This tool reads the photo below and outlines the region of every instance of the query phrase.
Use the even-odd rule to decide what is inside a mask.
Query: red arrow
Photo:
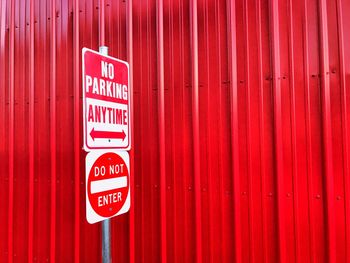
[[[123,129],[121,132],[102,131],[97,131],[93,128],[90,133],[91,138],[94,140],[95,140],[95,138],[113,139],[122,139],[123,142],[126,136],[126,135]]]

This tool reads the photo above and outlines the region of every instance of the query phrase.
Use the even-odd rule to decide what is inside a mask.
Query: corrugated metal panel
[[[84,153],[82,149],[81,112],[81,47],[97,49],[100,44],[108,45],[110,55],[130,61],[133,74],[133,148],[130,153],[132,166],[132,204],[130,213],[112,220],[112,255],[116,262],[350,262],[350,85],[350,2],[343,0],[238,0],[137,0],[131,1],[83,0],[0,0],[0,16],[0,257],[2,262],[100,262],[100,225],[89,225],[85,219]]]

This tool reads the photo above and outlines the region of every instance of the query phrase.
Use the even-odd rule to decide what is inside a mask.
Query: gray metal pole
[[[102,222],[102,262],[105,263],[111,263],[112,261],[111,257],[110,240],[111,240],[110,235],[110,221],[111,220],[107,219],[103,221]],[[99,48],[99,52],[104,55],[108,55],[108,47],[106,46],[100,46]]]
[[[103,221],[102,222],[102,262],[105,263],[110,263],[112,262],[111,258],[110,241],[110,221],[111,220],[107,219]]]

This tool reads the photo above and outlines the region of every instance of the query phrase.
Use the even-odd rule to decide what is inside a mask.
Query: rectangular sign
[[[83,119],[84,141],[84,148],[87,152],[93,149],[118,149],[129,150],[131,145],[130,108],[130,97],[131,89],[129,83],[129,66],[127,62],[108,56],[99,53],[83,47],[82,54],[83,100]]]

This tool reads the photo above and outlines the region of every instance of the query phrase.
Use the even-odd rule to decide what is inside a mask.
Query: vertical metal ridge
[[[140,218],[141,230],[140,236],[141,242],[140,246],[139,257],[141,262],[145,262],[145,254],[146,248],[144,240],[145,236],[145,229],[143,220],[144,218],[144,214],[145,196],[145,188],[140,188],[141,203],[140,212]],[[148,47],[146,47],[139,50],[139,54],[140,60],[139,59],[140,70],[140,74],[139,79],[141,83],[146,83],[146,79],[145,75],[143,71],[143,63],[147,60],[143,58],[144,50]],[[138,41],[143,38],[143,31],[141,30],[142,26],[142,16],[141,12],[136,12],[137,16],[136,21],[137,19]],[[140,88],[140,96],[145,98],[146,100],[140,101],[140,109],[144,106],[148,100],[148,97],[145,90],[147,88],[146,85],[140,85],[139,90]],[[144,117],[144,111],[140,112],[140,121],[140,131],[144,128],[146,121]],[[144,176],[144,172],[141,168],[140,175],[140,185],[144,186],[145,177]],[[144,165],[146,159],[144,153],[140,155],[140,160],[141,166]],[[141,151],[145,148],[145,141],[141,139],[140,143],[140,147]],[[146,25],[148,28],[148,21]],[[147,46],[147,40],[145,44]],[[134,1],[138,1],[139,4],[139,0]],[[145,133],[147,134],[147,130]],[[147,101],[146,98],[147,96]]]
[[[161,262],[167,262],[167,250],[166,227],[166,182],[165,159],[165,121],[164,88],[164,32],[163,25],[164,27],[163,18],[163,0],[157,0],[156,4],[157,12],[156,22],[157,26],[157,58],[158,98],[158,115],[159,139],[160,177],[160,207],[161,213],[160,212],[161,243]]]
[[[303,43],[304,57],[304,80],[305,90],[304,94],[305,98],[305,111],[307,116],[305,120],[306,138],[306,144],[307,154],[306,152],[307,160],[307,176],[308,198],[308,206],[309,210],[308,217],[309,224],[310,246],[310,262],[314,262],[316,256],[316,252],[314,246],[314,232],[312,224],[314,216],[312,201],[313,201],[312,190],[312,160],[311,137],[311,103],[310,86],[310,82],[309,75],[310,77],[309,60],[309,53],[308,49],[309,47],[308,32],[307,27],[309,19],[308,18],[308,10],[307,6],[308,0],[304,0],[303,29],[304,45]]]
[[[80,262],[80,148],[80,95],[79,76],[80,78],[79,69],[79,56],[80,52],[79,47],[79,0],[74,0],[73,5],[73,70],[74,74],[73,81],[74,81],[73,86],[74,101],[73,103],[74,111],[73,115],[74,125],[74,187],[74,262]]]
[[[245,84],[246,94],[245,98],[247,107],[246,112],[246,127],[247,159],[247,163],[248,201],[248,212],[249,244],[249,249],[248,247],[249,255],[249,262],[255,262],[254,253],[254,237],[252,208],[253,206],[252,180],[252,144],[251,119],[251,106],[250,101],[251,95],[250,66],[250,58],[249,35],[249,15],[248,4],[247,0],[244,0],[243,7],[243,18],[245,25],[245,32],[244,36],[245,44],[245,54],[246,58],[245,71]]]
[[[259,112],[260,144],[260,156],[261,178],[261,198],[262,220],[262,232],[263,236],[262,240],[263,244],[263,262],[267,262],[268,258],[267,257],[268,252],[267,249],[267,242],[269,242],[267,238],[268,234],[266,228],[266,214],[264,200],[266,199],[265,186],[266,175],[265,172],[265,153],[264,155],[265,147],[265,143],[264,120],[264,85],[263,66],[262,41],[262,37],[261,6],[261,0],[256,1],[257,16],[258,28],[257,32],[258,46],[257,44],[258,52],[258,59],[259,63],[258,67],[259,83]]]
[[[294,223],[293,227],[294,229],[294,249],[295,261],[297,262],[300,257],[299,238],[298,232],[299,220],[298,197],[298,166],[297,153],[296,116],[296,103],[295,76],[294,49],[294,38],[293,15],[293,0],[288,0],[288,9],[289,13],[288,26],[288,40],[289,50],[288,48],[289,56],[289,84],[290,104],[291,136],[292,164],[292,186],[293,192],[292,196],[293,200],[293,207]]]
[[[99,0],[99,46],[105,46],[105,0]]]
[[[181,113],[181,120],[184,121],[185,119],[185,110],[186,106],[185,93],[186,89],[185,64],[185,40],[189,40],[185,36],[184,31],[185,33],[185,21],[184,23],[185,17],[185,6],[184,0],[180,0],[180,32],[181,32],[179,41],[181,44],[180,52],[181,60],[181,101],[184,106],[183,107]],[[190,210],[189,193],[191,190],[189,176],[185,176],[190,173],[186,172],[184,174],[183,186],[184,190],[184,207],[183,211],[184,219],[184,239],[185,237],[184,246],[184,257],[185,261],[190,259],[190,255],[189,250],[190,244],[190,239],[191,235],[189,229],[190,224],[188,219]],[[185,165],[189,163],[189,160],[185,158],[185,154],[184,154],[186,147],[184,143],[181,148],[182,153],[181,160]],[[183,121],[181,128],[183,134],[185,134],[185,126]],[[188,167],[189,165],[185,166]],[[185,192],[188,191],[188,193]]]
[[[231,115],[231,157],[233,161],[232,165],[233,175],[233,191],[234,213],[234,233],[235,255],[235,262],[242,262],[242,256],[241,231],[240,206],[241,199],[240,192],[239,149],[239,144],[238,103],[237,69],[237,53],[236,44],[237,40],[236,35],[236,10],[235,1],[228,0],[226,1],[227,7],[227,26],[228,30],[229,64],[230,88],[230,97],[231,107],[230,111]]]
[[[3,174],[1,177],[1,182],[0,184],[3,190],[7,187],[5,179],[6,177],[7,168],[5,163],[9,161],[7,158],[6,131],[5,127],[7,122],[6,107],[6,92],[9,85],[6,81],[6,67],[7,63],[6,58],[6,25],[7,5],[7,1],[1,0],[0,3],[0,61],[0,111],[0,119],[5,123],[0,128],[0,138],[2,138],[2,142],[0,145],[0,151],[3,156],[2,167],[1,165]],[[4,221],[1,225],[5,230],[2,238],[0,242],[0,249],[2,250],[1,254],[4,260],[8,259],[8,254],[6,258],[6,247],[8,243],[8,233],[5,231],[9,231],[5,222],[8,218],[8,216],[5,216],[7,211],[7,206],[5,197],[0,208],[2,212],[3,216],[1,217]]]
[[[14,96],[14,82],[15,78],[14,73],[15,55],[14,57],[15,35],[15,0],[12,0],[10,6],[9,45],[9,139],[9,151],[8,155],[9,169],[9,189],[8,228],[8,261],[9,263],[13,262],[13,227],[14,195],[14,189],[13,185],[14,181],[14,116],[14,103],[15,105]]]
[[[190,12],[191,52],[191,56],[192,61],[191,65],[192,75],[192,116],[193,142],[194,174],[195,196],[195,207],[196,229],[196,262],[202,262],[202,218],[201,199],[201,195],[200,164],[200,159],[199,128],[199,93],[198,70],[198,31],[197,8],[197,0],[191,0],[190,3]]]
[[[228,262],[228,250],[227,252],[228,244],[227,246],[228,240],[224,236],[224,229],[226,230],[227,225],[225,223],[225,217],[226,213],[224,211],[225,195],[226,193],[224,185],[225,185],[224,178],[225,171],[223,165],[221,165],[219,160],[220,172],[220,179],[219,192],[221,192],[220,199],[220,218],[221,216],[219,232],[220,233],[219,237],[222,241],[223,245],[222,246],[222,251],[221,262]],[[221,29],[220,16],[220,2],[218,2],[216,8],[216,30],[218,45],[218,68],[219,76],[218,80],[220,85],[219,92],[219,111],[220,109],[219,118],[218,133],[220,137],[223,132],[222,121],[223,117],[222,116],[222,101],[223,100],[222,89],[223,84],[222,77],[222,63],[221,65],[222,57],[222,53],[221,55],[222,49],[221,47],[222,43],[222,39],[220,29]],[[220,160],[223,155],[223,144],[221,140],[219,140],[219,152]]]
[[[211,116],[210,103],[210,79],[211,70],[210,65],[210,55],[209,48],[210,50],[209,35],[209,15],[208,0],[202,0],[202,8],[204,8],[204,23],[203,27],[205,32],[201,46],[205,46],[205,57],[202,64],[206,64],[206,73],[202,81],[206,80],[207,85],[205,85],[206,90],[207,94],[205,103],[206,107],[205,111],[203,111],[203,115],[206,123],[206,127],[210,127],[210,120]],[[204,254],[205,258],[206,252],[211,263],[214,259],[214,253],[215,249],[213,243],[214,231],[213,226],[214,216],[212,212],[208,212],[208,225],[203,226],[203,231],[208,232],[207,244],[205,245]],[[206,193],[208,201],[208,211],[212,211],[213,207],[213,197],[210,193],[210,189],[213,184],[212,176],[213,172],[212,163],[211,161],[207,166],[207,181],[209,194]],[[207,129],[206,134],[206,142],[207,142],[205,150],[207,160],[212,160],[211,145],[211,138],[212,134],[211,129]],[[206,250],[206,246],[208,246],[208,253]],[[204,90],[204,85],[200,85],[203,87],[202,89]],[[202,188],[200,192],[205,191]],[[205,240],[202,235],[202,240]],[[198,60],[199,63],[199,57]]]
[[[118,34],[117,39],[118,39],[117,43],[121,43],[122,42],[121,39],[122,39],[121,20],[122,20],[120,14],[118,17],[117,27],[119,28],[117,30]],[[121,2],[117,1],[117,8],[119,15],[120,13],[120,3]],[[118,53],[116,54],[121,54],[122,46],[123,45],[118,45]],[[114,33],[112,29],[110,33],[112,40],[114,37]],[[111,15],[109,15],[109,24],[111,24]],[[110,11],[112,10],[110,7]],[[113,17],[113,14],[112,15]]]
[[[349,179],[350,173],[349,174],[350,167],[349,144],[350,136],[348,128],[349,121],[347,99],[346,70],[345,62],[346,62],[345,56],[344,35],[343,17],[342,6],[342,0],[336,0],[337,8],[337,18],[339,43],[340,71],[341,96],[342,112],[343,153],[344,157],[343,158],[344,183],[345,203],[344,205],[345,209],[345,237],[346,242],[345,249],[345,260],[350,261],[350,177]]]
[[[135,182],[134,177],[134,155],[134,145],[132,145],[130,152],[130,184],[131,188],[130,190],[131,202],[129,216],[129,259],[130,263],[135,263],[135,216],[134,197],[135,193],[134,182]],[[129,83],[129,92],[131,92],[130,96],[131,104],[131,109],[133,109],[134,102],[133,89],[133,21],[132,0],[128,0],[127,3],[127,24],[126,22],[127,28],[127,58],[129,62],[129,71],[130,76]],[[133,130],[134,126],[134,109],[131,112],[131,126]],[[132,144],[135,142],[134,137],[134,131],[131,135],[131,140]]]
[[[145,85],[146,92],[146,98],[148,108],[145,115],[145,126],[147,130],[143,132],[149,136],[151,131],[152,123],[152,107],[153,99],[152,95],[153,91],[152,72],[148,69],[153,66],[151,58],[152,50],[152,15],[151,0],[147,0],[146,15],[146,21],[147,27],[145,34],[146,43],[145,56],[146,73],[144,74],[146,81],[147,85]],[[154,175],[156,167],[150,167],[150,169],[152,176],[149,177],[150,186],[156,185],[157,190],[150,191],[150,198],[151,202],[149,209],[154,213],[150,216],[149,223],[149,228],[154,231],[155,214],[156,206],[153,199],[157,192],[159,186],[157,181]],[[153,253],[153,252],[150,248],[150,257],[147,252],[150,247],[158,245],[159,240],[157,238],[155,241],[151,242],[151,246],[144,245],[143,247],[146,253],[143,254],[144,257],[143,262],[145,262],[151,257],[159,259],[159,255]],[[145,197],[142,206],[144,218],[143,216],[143,228],[147,228],[147,223],[145,223],[148,214],[144,211],[149,208],[146,208],[146,204],[147,197]],[[145,160],[151,162],[153,161],[154,156],[154,152],[150,150],[149,155]],[[143,243],[147,243],[146,238],[152,237],[152,233],[147,237],[147,230],[144,230],[143,237],[144,238]],[[148,181],[147,179],[143,181],[143,185],[147,185]],[[145,190],[144,192],[144,196],[147,196]],[[143,24],[142,19],[139,23]],[[139,3],[143,1],[141,0]],[[147,146],[147,142],[145,145]]]
[[[283,207],[283,200],[285,199],[283,194],[284,180],[283,156],[282,119],[282,99],[280,78],[281,74],[280,56],[279,27],[279,19],[278,0],[270,0],[270,27],[272,39],[271,45],[273,50],[272,54],[273,76],[273,86],[274,108],[274,135],[276,164],[275,164],[277,184],[277,196],[278,224],[279,255],[279,262],[286,262],[286,251],[285,242],[286,238],[285,229],[285,215]]]
[[[56,238],[56,0],[51,0],[51,27],[50,50],[50,68],[51,66],[50,75],[50,141],[51,151],[50,155],[51,165],[50,169],[51,175],[51,191],[50,224],[50,262],[55,262]]]
[[[322,97],[321,101],[322,109],[323,144],[324,143],[323,153],[325,173],[326,193],[327,198],[326,202],[328,249],[328,262],[332,263],[336,261],[336,248],[335,217],[334,196],[334,189],[332,145],[331,107],[331,100],[329,68],[329,54],[328,37],[327,14],[327,5],[326,0],[319,0],[319,22],[321,54],[321,59],[320,63],[321,71],[321,91]]]
[[[6,180],[6,176],[7,168],[5,163],[9,161],[6,156],[7,152],[6,137],[6,128],[5,130],[7,120],[6,109],[6,92],[9,85],[6,81],[6,70],[5,65],[7,64],[6,59],[6,48],[5,50],[6,42],[6,16],[7,8],[5,0],[1,0],[0,3],[0,66],[0,114],[0,118],[4,123],[0,129],[0,137],[2,141],[0,145],[0,151],[3,156],[2,165],[1,165],[3,173],[1,177],[1,185],[4,190],[8,186],[5,186]],[[8,260],[9,256],[6,257],[6,244],[8,244],[8,234],[9,228],[6,227],[10,224],[5,223],[9,216],[5,216],[7,211],[6,202],[5,197],[0,208],[2,212],[3,216],[1,218],[4,220],[1,226],[5,229],[4,234],[0,242],[0,249],[2,250],[1,254],[4,260]]]
[[[34,21],[34,0],[30,0],[30,29],[29,52],[30,52],[29,57],[29,134],[28,138],[29,148],[29,184],[28,213],[28,261],[29,263],[33,261],[33,243],[34,213],[34,151],[34,123],[35,119],[34,106],[34,98],[35,94],[34,85],[35,78],[34,71],[34,32],[35,28]]]
[[[169,7],[170,11],[169,12],[169,20],[170,34],[169,34],[171,41],[171,80],[172,100],[171,121],[172,125],[171,128],[173,131],[171,141],[171,151],[172,159],[171,157],[173,167],[172,168],[172,181],[171,181],[173,188],[172,196],[174,204],[172,210],[174,221],[172,232],[173,236],[173,243],[172,254],[174,262],[180,261],[177,254],[178,248],[178,226],[177,222],[178,212],[177,214],[178,201],[176,198],[177,194],[176,175],[178,170],[176,168],[177,163],[176,154],[176,131],[174,128],[176,124],[175,113],[175,109],[174,111],[176,101],[175,96],[176,98],[175,87],[175,77],[174,68],[176,67],[175,63],[174,54],[175,45],[174,44],[174,12],[173,7],[171,4]]]

